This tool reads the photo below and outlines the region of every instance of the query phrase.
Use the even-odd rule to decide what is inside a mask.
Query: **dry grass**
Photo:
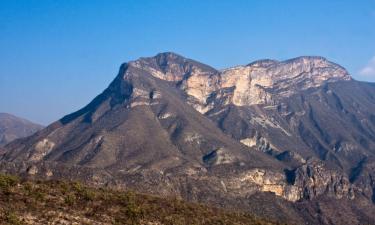
[[[151,224],[165,224],[169,225],[190,224],[257,224],[271,224],[271,223],[240,212],[227,212],[221,209],[214,208],[199,204],[186,202],[178,199],[170,198],[169,199],[135,193],[130,191],[123,191],[123,192],[100,188],[100,189],[91,188],[76,182],[52,181],[20,181],[17,177],[6,175],[0,175],[0,218],[1,224]]]

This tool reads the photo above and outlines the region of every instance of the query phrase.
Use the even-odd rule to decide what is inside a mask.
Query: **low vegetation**
[[[273,224],[243,213],[235,212],[227,212],[221,209],[213,208],[200,204],[194,203],[190,203],[177,199],[170,198],[168,199],[126,191],[117,191],[101,188],[97,189],[85,186],[77,182],[51,181],[24,181],[14,176],[4,175],[0,175],[0,224],[144,224],[155,225],[164,224],[168,225],[191,224]]]

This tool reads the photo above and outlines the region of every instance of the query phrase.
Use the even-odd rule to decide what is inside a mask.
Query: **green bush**
[[[12,225],[21,225],[23,224],[21,220],[12,212],[6,212],[5,217],[6,222]]]
[[[67,194],[69,195],[65,196],[64,200],[65,204],[70,205],[68,206],[73,206],[76,201],[76,199],[74,195],[71,194]]]
[[[138,206],[133,202],[129,202],[123,210],[123,211],[127,218],[134,222],[137,221],[143,217],[143,212],[142,208]]]
[[[66,194],[69,193],[69,186],[66,182],[62,182],[60,185],[60,190],[62,194]]]
[[[145,213],[143,209],[136,201],[137,195],[133,192],[129,191],[129,192],[122,193],[117,196],[121,206],[122,206],[121,211],[121,216],[120,218],[116,218],[116,222],[130,224],[138,224],[139,221],[144,218]]]
[[[78,182],[74,182],[72,185],[73,189],[77,194],[77,196],[80,200],[81,199],[88,201],[91,201],[95,199],[96,195],[94,191],[89,188]]]
[[[86,188],[79,182],[76,182],[72,183],[73,190],[79,193],[80,192],[81,192]]]
[[[1,190],[4,194],[8,194],[7,195],[11,193],[11,188],[15,186],[19,183],[19,178],[15,176],[10,175],[0,174],[0,192]]]
[[[35,200],[40,201],[44,201],[45,199],[46,194],[44,193],[40,190],[34,190],[36,191],[32,192],[32,196]]]
[[[27,182],[23,184],[23,188],[27,195],[31,195],[30,194],[33,190],[33,186],[31,182]]]
[[[89,189],[85,189],[80,193],[80,197],[85,200],[88,201],[92,201],[94,200],[96,196],[95,192]]]

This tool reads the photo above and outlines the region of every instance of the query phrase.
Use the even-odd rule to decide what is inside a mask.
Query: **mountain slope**
[[[149,75],[146,70],[141,70],[129,63],[122,66],[118,76],[106,91],[81,110],[65,117],[48,127],[43,131],[25,141],[25,143],[32,143],[37,141],[34,146],[13,144],[10,148],[17,147],[5,155],[5,159],[14,160],[28,160],[36,162],[42,160],[62,162],[69,164],[96,167],[101,168],[128,169],[139,164],[147,168],[166,169],[191,163],[201,169],[206,166],[222,164],[230,164],[250,161],[253,167],[270,164],[270,167],[281,168],[281,164],[264,154],[249,149],[223,134],[211,121],[183,102],[182,93],[172,87],[167,83]],[[217,157],[213,157],[212,160],[205,160],[210,153],[216,153]],[[122,164],[126,157],[127,165]],[[133,164],[132,158],[136,159]]]
[[[85,186],[76,182],[56,182],[58,181],[44,182],[20,181],[15,177],[0,175],[0,218],[1,224],[90,224],[189,224],[255,224],[259,225],[266,224],[275,224],[262,219],[258,219],[245,213],[229,212],[199,204],[189,203],[179,199],[167,198],[164,199],[152,196],[136,193],[129,191],[115,191],[107,189],[97,189]]]
[[[191,201],[197,201],[249,211],[275,220],[300,224],[307,218],[311,223],[340,224],[346,221],[357,223],[373,222],[375,209],[372,200],[374,185],[371,179],[374,170],[370,160],[373,154],[374,108],[374,85],[353,80],[344,68],[321,57],[301,57],[285,61],[264,60],[220,71],[203,64],[172,53],[162,53],[153,57],[143,58],[123,64],[117,76],[107,89],[84,108],[57,121],[33,136],[10,143],[1,157],[0,170],[32,178],[57,179],[79,179],[89,184],[122,188],[131,188],[144,192],[167,196],[178,196]],[[338,203],[346,216],[339,216],[329,207]],[[314,212],[320,215],[318,220],[313,216]],[[322,213],[320,207],[325,207],[326,211]]]
[[[18,138],[20,138],[28,136],[43,128],[43,126],[39,125],[13,115],[5,113],[0,113],[0,146],[3,146],[8,143]]]
[[[44,172],[37,172],[34,166],[56,163],[65,167],[75,167],[94,168],[102,172],[92,174],[78,173],[65,172],[61,167],[58,171],[52,164],[46,166],[47,173],[52,177],[78,176],[88,182],[120,186],[129,186],[148,192],[168,195],[172,194],[182,196],[192,200],[221,201],[215,196],[219,194],[226,199],[225,190],[232,189],[250,188],[243,195],[267,188],[286,198],[296,198],[293,187],[283,183],[284,178],[283,165],[271,156],[252,150],[224,134],[208,119],[184,102],[184,93],[166,81],[153,76],[153,71],[171,68],[165,66],[165,61],[160,54],[153,62],[147,58],[122,65],[119,74],[106,90],[83,109],[63,118],[32,137],[11,144],[6,147],[10,150],[3,155],[3,161],[28,164],[24,172],[43,176]],[[183,76],[183,71],[215,71],[212,69],[190,60],[172,56],[174,63],[182,67],[172,67],[173,76]],[[270,171],[264,178],[274,175],[276,187],[270,185],[262,187],[262,177],[257,184],[250,181],[259,171]],[[233,176],[227,177],[227,170],[232,170]],[[238,182],[243,179],[248,181],[238,186]],[[139,67],[142,63],[150,64],[146,67]],[[222,182],[228,179],[228,187]]]

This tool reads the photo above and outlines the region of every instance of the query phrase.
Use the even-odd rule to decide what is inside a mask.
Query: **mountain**
[[[24,119],[15,116],[10,114],[4,113],[0,113],[0,146],[3,146],[8,143],[16,139],[28,136],[43,128],[43,126],[36,124]]]
[[[242,66],[219,70],[173,53],[162,53],[153,57],[143,58],[123,64],[117,76],[107,89],[81,110],[66,116],[32,136],[10,143],[1,157],[0,171],[18,174],[31,178],[58,179],[62,178],[78,179],[90,185],[109,186],[116,188],[131,188],[142,192],[167,196],[178,196],[190,201],[195,201],[242,210],[278,221],[299,224],[358,224],[375,223],[373,199],[375,184],[372,179],[375,167],[373,163],[375,138],[375,84],[354,81],[344,68],[321,57],[301,57],[285,61],[261,60]]]

